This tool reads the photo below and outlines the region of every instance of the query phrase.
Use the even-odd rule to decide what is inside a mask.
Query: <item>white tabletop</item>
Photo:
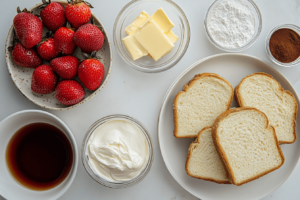
[[[173,81],[182,71],[195,62],[205,57],[223,52],[215,48],[206,38],[203,25],[204,15],[212,0],[173,0],[180,6],[187,16],[191,29],[191,38],[189,47],[185,55],[179,63],[171,69],[162,73],[152,74],[143,73],[135,70],[125,63],[118,54],[114,46],[112,46],[113,54],[113,66],[111,76],[103,90],[95,97],[86,103],[69,111],[54,111],[43,109],[30,102],[18,91],[7,72],[5,61],[4,45],[8,30],[16,13],[16,6],[29,8],[40,0],[1,0],[0,13],[1,18],[0,41],[0,54],[2,58],[0,72],[0,120],[15,112],[26,109],[41,109],[53,113],[64,121],[73,132],[77,141],[77,145],[79,149],[84,135],[89,126],[95,121],[110,114],[125,114],[140,120],[148,129],[154,142],[155,159],[151,170],[145,179],[137,185],[131,188],[116,190],[105,188],[94,181],[87,175],[80,161],[76,177],[70,188],[60,199],[65,200],[79,200],[86,199],[90,200],[109,199],[136,200],[135,199],[191,200],[198,199],[186,191],[175,181],[166,168],[161,156],[157,139],[157,121],[160,108],[165,93]],[[263,21],[262,31],[258,39],[252,47],[242,53],[253,55],[271,63],[265,52],[265,39],[269,31],[278,24],[288,23],[300,25],[300,0],[255,0],[261,12]],[[87,0],[95,7],[93,11],[103,23],[109,35],[112,45],[113,27],[115,19],[121,9],[130,0]],[[280,200],[284,199],[295,200],[300,198],[300,163],[290,177],[278,190],[268,196],[263,200]],[[284,68],[271,64],[278,70],[285,75],[295,88],[300,95],[300,65],[290,68]]]

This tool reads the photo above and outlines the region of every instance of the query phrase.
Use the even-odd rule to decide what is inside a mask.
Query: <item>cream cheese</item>
[[[96,129],[94,131],[90,137],[88,142],[86,152],[89,158],[88,162],[93,172],[103,178],[113,182],[121,182],[130,180],[136,177],[145,167],[149,158],[148,145],[145,136],[141,129],[131,122],[124,120],[112,120],[101,125]]]

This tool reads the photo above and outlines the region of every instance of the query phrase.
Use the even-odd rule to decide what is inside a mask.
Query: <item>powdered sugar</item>
[[[207,24],[208,32],[215,41],[217,43],[222,46],[226,48],[232,49],[241,47],[245,45],[250,41],[253,36],[255,32],[255,18],[254,14],[249,5],[245,1],[241,0],[223,0],[213,7],[209,14],[208,13]]]

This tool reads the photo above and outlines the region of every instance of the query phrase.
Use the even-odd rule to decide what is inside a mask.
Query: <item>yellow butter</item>
[[[135,60],[144,56],[148,55],[148,51],[143,48],[143,47],[137,40],[134,36],[133,34],[122,39],[122,41],[130,55],[131,55],[132,59]]]
[[[149,20],[139,27],[135,33],[134,36],[144,49],[146,49],[154,60],[156,61],[160,59],[163,56],[170,52],[174,46],[174,45],[169,39],[164,32],[154,20],[150,19]]]
[[[178,40],[178,35],[177,37],[171,29],[170,32],[169,30],[166,34],[165,32],[166,35],[173,44]]]
[[[147,12],[143,11],[139,14],[139,16],[135,18],[133,22],[125,28],[125,32],[129,35],[133,35],[136,31],[139,26],[140,26],[150,18]]]
[[[151,20],[152,18],[165,33],[169,32],[174,26],[174,25],[168,17],[162,8],[160,8],[151,16]]]

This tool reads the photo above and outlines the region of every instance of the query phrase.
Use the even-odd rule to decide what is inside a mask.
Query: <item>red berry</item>
[[[87,89],[92,90],[96,90],[100,85],[104,76],[104,72],[105,73],[103,64],[98,60],[96,59],[86,59],[79,65],[78,72],[78,76],[80,80]]]
[[[41,65],[35,69],[32,76],[31,89],[33,91],[37,93],[44,94],[48,94],[54,91],[55,89],[55,87],[58,81],[58,77],[49,65]]]
[[[42,61],[37,54],[33,49],[26,48],[20,43],[19,43],[15,45],[13,50],[12,53],[12,58],[16,64],[22,67],[30,68],[34,68],[42,64]]]
[[[44,41],[37,47],[37,51],[40,57],[45,60],[49,61],[58,56],[59,52],[58,53],[55,49],[54,43],[54,39],[53,38],[49,38]]]
[[[58,101],[65,105],[73,105],[78,103],[84,98],[85,94],[85,92],[81,84],[74,80],[64,80],[59,83],[58,84],[55,91],[55,94]]]
[[[60,52],[66,55],[69,55],[74,53],[76,46],[74,40],[74,36],[75,32],[71,29],[65,27],[61,27],[55,32],[54,37],[54,42],[55,48],[57,52]]]
[[[79,27],[79,28],[76,32],[74,38],[75,44],[79,47],[80,47],[83,52],[87,53],[91,53],[94,51],[98,51],[102,48],[104,41],[104,35],[98,27],[92,24],[86,24]]]
[[[90,8],[85,2],[81,2],[81,0],[73,0],[71,3],[66,6],[65,14],[67,19],[75,29],[76,29],[82,25],[87,23],[91,18],[91,12]]]
[[[64,79],[71,79],[76,76],[79,64],[79,62],[77,58],[73,56],[63,56],[65,57],[61,57],[53,59],[50,64],[53,70],[60,76]]]
[[[38,44],[42,39],[43,24],[42,23],[40,19],[36,16],[32,14],[25,11],[25,12],[18,13],[14,18],[13,23],[16,33],[22,44],[27,48],[31,48]]]
[[[52,2],[46,6],[40,13],[41,18],[45,26],[51,31],[55,31],[59,28],[64,26],[66,22],[64,7],[59,3],[55,2]]]

